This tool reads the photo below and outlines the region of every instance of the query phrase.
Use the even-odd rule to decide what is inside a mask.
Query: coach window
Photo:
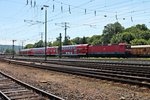
[[[74,51],[75,55],[77,51],[75,48]]]
[[[57,48],[56,50],[56,54],[58,52]]]
[[[78,52],[82,51],[79,49],[81,48],[77,49],[77,53]]]

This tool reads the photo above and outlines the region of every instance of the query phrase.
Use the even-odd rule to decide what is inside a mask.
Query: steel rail
[[[80,62],[85,63],[83,62],[88,63],[94,63],[109,64],[116,64],[114,65],[120,64],[118,65],[122,64],[127,65],[131,65],[146,66],[150,66],[150,62],[149,61],[145,61],[141,60],[143,61],[137,60],[120,60],[122,61],[118,60],[97,60],[83,59],[62,59],[64,58],[60,59],[50,59],[52,58],[48,59],[48,61],[54,61],[58,62],[56,61],[63,62]],[[40,58],[31,58],[33,57],[27,58],[17,57],[14,59],[22,60],[20,59],[25,60],[29,59],[32,60],[37,60],[42,61],[43,60],[44,62],[44,59]]]
[[[144,77],[135,76],[127,75],[126,74],[122,75],[122,73],[112,72],[114,73],[108,72],[110,73],[106,72],[101,72],[100,70],[85,68],[80,67],[64,66],[52,64],[42,64],[42,65],[39,63],[33,63],[21,61],[19,62],[20,61],[11,60],[11,63],[22,65],[35,67],[38,68],[46,69],[56,71],[68,73],[80,75],[91,77],[97,78],[110,80],[115,81],[123,82],[126,83],[135,84],[141,86],[150,87],[150,78]]]
[[[130,66],[124,65],[126,66],[119,64],[121,65],[117,65],[111,64],[113,65],[109,64],[101,64],[97,63],[99,64],[91,63],[77,63],[79,62],[74,63],[68,62],[69,63],[61,62],[56,61],[58,62],[49,61],[45,61],[47,62],[43,61],[35,60],[36,59],[32,60],[25,59],[25,61],[31,62],[35,62],[48,63],[63,65],[74,66],[78,67],[82,67],[96,69],[100,69],[102,71],[109,72],[107,71],[114,72],[112,71],[120,73],[122,72],[123,74],[127,73],[126,74],[130,75],[145,76],[150,77],[150,67],[147,67],[143,66],[145,67],[139,66],[140,67],[136,66]]]
[[[0,92],[0,97],[5,100],[12,100],[10,98],[1,91]]]
[[[12,77],[13,76],[8,75],[1,71],[0,70],[0,74],[4,76],[5,77],[6,77],[12,81],[24,87],[25,87],[25,89],[33,90],[34,91],[33,94],[34,92],[37,93],[40,97],[40,95],[44,97],[45,99],[45,97],[51,100],[65,100],[59,97],[49,93],[37,88],[26,83]],[[4,93],[2,92],[4,91],[0,91],[0,95],[6,100],[11,100],[10,97],[9,97]],[[0,88],[2,88],[1,86]]]

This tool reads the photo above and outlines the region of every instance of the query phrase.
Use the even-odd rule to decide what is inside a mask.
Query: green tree
[[[5,54],[13,54],[13,51],[15,55],[16,54],[15,50],[10,49],[6,49],[5,52]]]
[[[72,44],[87,44],[88,42],[89,37],[85,37],[85,35],[83,38],[77,37],[71,40],[72,42]]]
[[[121,40],[123,40],[119,42],[124,42],[129,44],[131,40],[132,41],[134,38],[133,34],[128,32],[126,32],[122,33],[122,35]]]
[[[81,38],[79,37],[77,37],[71,40],[72,42],[72,44],[81,44]]]
[[[63,41],[63,45],[71,45],[71,41],[69,36],[68,36],[65,38],[67,39]]]
[[[108,24],[104,27],[103,34],[117,34],[123,32],[124,28],[119,22],[115,22],[114,24],[110,23],[112,24]]]
[[[48,42],[47,46],[48,45],[50,48],[52,46],[52,42]]]
[[[111,39],[112,38],[114,34],[103,34],[101,38],[102,44],[109,44]]]
[[[137,26],[132,26],[126,29],[125,28],[125,32],[129,32],[134,34],[135,38],[140,38],[138,39],[142,38],[146,39],[148,35],[148,39],[149,39],[149,38],[148,34],[149,36],[150,31],[146,26],[145,24],[140,25],[140,24],[135,25]]]
[[[150,45],[150,38],[147,42],[148,45]]]
[[[81,39],[81,43],[79,44],[87,44],[88,42],[89,37],[82,36],[84,37],[82,38]]]
[[[135,27],[141,30],[146,31],[148,30],[147,26],[144,24],[137,24]]]
[[[27,44],[24,48],[26,49],[31,48],[33,48],[33,44]]]
[[[112,45],[113,44],[118,44],[122,42],[122,34],[117,34],[113,36],[110,41]]]
[[[11,53],[10,49],[6,49],[5,52],[5,54],[11,54]]]
[[[54,41],[53,44],[53,46],[59,46],[59,41]]]
[[[115,35],[112,37],[111,42],[112,44],[125,43],[129,44],[130,42],[131,41],[135,38],[133,34],[129,32],[123,32],[123,33]]]
[[[150,31],[144,31],[140,33],[140,37],[138,38],[144,38],[142,39],[149,40],[150,38]]]
[[[150,37],[150,31],[146,26],[145,24],[140,24],[142,25],[138,24],[134,26],[132,26],[130,27],[125,29],[123,33],[122,31],[121,35],[120,33],[116,35],[113,35],[112,39],[111,37],[111,43],[116,43],[125,42],[129,44],[129,43],[136,44],[147,44]]]
[[[39,41],[32,46],[35,48],[44,47],[44,43],[43,40],[41,40]]]
[[[60,44],[60,37],[57,37],[55,41],[54,41],[52,45],[55,46],[59,46]]]
[[[132,46],[133,45],[145,45],[149,43],[144,39],[135,39],[130,42]]]
[[[118,22],[113,23],[115,24],[107,24],[104,28],[101,40],[102,40],[103,44],[107,44],[110,43],[111,38],[115,35],[123,32],[124,31],[124,27]]]
[[[101,37],[101,35],[93,35],[93,36],[87,39],[89,45],[90,44],[94,45],[98,45],[102,44]]]

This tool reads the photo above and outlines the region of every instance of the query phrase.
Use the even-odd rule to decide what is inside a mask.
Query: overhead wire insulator
[[[31,8],[32,6],[32,0],[30,2]]]
[[[54,13],[55,6],[53,3],[53,11]]]
[[[53,11],[52,9],[53,13],[55,9],[55,6],[53,2]],[[54,2],[54,0],[52,1]]]
[[[131,15],[131,22],[133,22],[133,19]]]
[[[115,16],[117,21],[118,21],[118,20],[117,11]]]
[[[63,6],[61,2],[61,12],[63,12]]]
[[[87,11],[85,8],[85,13],[86,15]]]
[[[29,1],[27,0],[26,5],[28,5]]]
[[[97,12],[95,10],[94,13],[95,17],[97,14]]]
[[[36,1],[34,1],[34,7],[36,7]]]
[[[69,4],[69,12],[71,15],[71,9]]]
[[[118,18],[116,14],[115,16],[117,21],[118,21]]]

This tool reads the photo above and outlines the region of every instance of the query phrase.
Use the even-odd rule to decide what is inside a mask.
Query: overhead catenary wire
[[[128,7],[125,11],[121,12],[120,13],[121,9],[118,13],[118,10],[116,14],[116,11],[112,12],[112,16],[111,14],[109,16],[109,13],[111,13],[110,9],[111,8],[108,4],[107,7],[107,9],[101,9],[97,10],[98,9],[93,9],[92,11],[88,10],[89,6],[87,7],[85,6],[82,8],[87,9],[86,14],[85,16],[84,13],[85,15],[84,10],[79,12],[79,13],[80,15],[82,12],[83,17],[88,17],[84,19],[86,20],[87,19],[92,19],[91,16],[90,18],[90,14],[95,16],[95,18],[92,18],[95,19],[97,18],[98,20],[99,15],[101,18],[109,19],[107,20],[111,19],[115,19],[112,21],[116,21],[118,19],[119,21],[124,18],[126,22],[128,20],[132,21],[131,20],[131,17],[133,18],[132,20],[135,22],[136,17],[139,17],[136,15],[142,16],[143,12],[147,11],[147,7],[146,9],[143,9],[143,11],[135,10],[135,11],[132,16],[130,15],[129,17],[128,13],[129,13],[133,10],[129,10],[129,9]],[[67,16],[63,15],[69,12],[70,15],[69,9],[69,5],[70,5],[70,7],[71,14],[75,13],[73,10],[74,8],[75,7],[71,6],[71,4],[65,5],[67,6],[67,9],[65,9],[64,4],[65,3],[61,1],[63,4],[63,9],[64,7],[63,12],[62,14],[60,10],[60,14],[59,12],[58,16],[54,16],[52,14],[52,16],[50,15],[51,18],[50,18],[49,22],[54,21],[56,21],[63,18],[70,18],[75,15],[71,15],[66,17]],[[99,12],[103,12],[102,11],[106,13],[107,17],[107,18],[104,17],[104,15],[100,15],[101,13]],[[122,4],[115,6],[114,5],[111,7],[116,7],[121,5],[125,5],[126,4]],[[55,7],[60,7],[56,2]],[[101,21],[98,22],[95,20],[95,23],[100,23]],[[58,12],[54,11],[54,14]],[[108,10],[108,12],[106,11],[104,10]],[[147,15],[149,12],[146,13]],[[127,5],[129,4],[127,3],[126,3]],[[38,4],[37,6],[39,6]],[[95,13],[96,10],[96,14]],[[78,13],[77,11],[76,14],[77,13]],[[145,16],[145,12],[144,14]],[[100,19],[102,20],[104,19]],[[110,18],[111,17],[113,18]]]

